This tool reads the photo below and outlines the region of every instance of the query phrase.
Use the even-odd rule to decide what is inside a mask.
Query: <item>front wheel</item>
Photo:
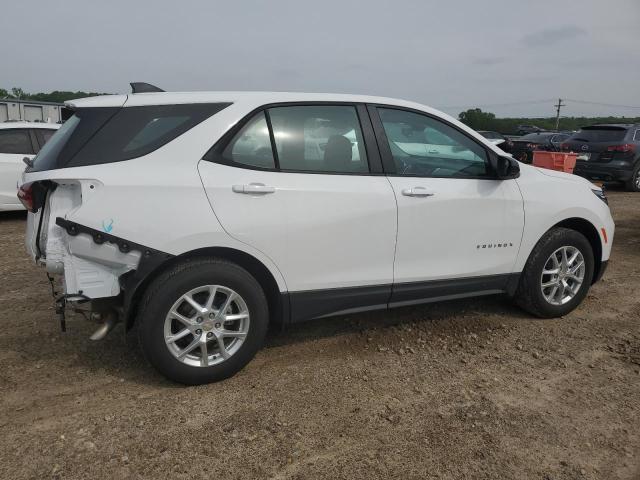
[[[168,378],[177,382],[192,385],[213,382],[232,376],[246,365],[259,349],[266,334],[268,321],[268,306],[263,290],[253,276],[238,265],[220,259],[195,259],[178,265],[161,275],[151,284],[144,297],[137,321],[137,326],[140,344],[146,357],[155,368]]]
[[[527,262],[521,276],[515,299],[522,308],[536,316],[544,318],[558,317],[567,314],[577,307],[585,297],[591,284],[594,271],[594,259],[591,245],[581,233],[565,228],[554,228],[546,233],[536,245]]]

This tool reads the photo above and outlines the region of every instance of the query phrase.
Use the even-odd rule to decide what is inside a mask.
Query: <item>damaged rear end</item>
[[[103,338],[117,322],[125,316],[132,300],[131,296],[147,270],[151,270],[171,256],[114,234],[114,219],[102,217],[103,212],[113,211],[114,202],[118,202],[118,207],[122,212],[123,196],[131,191],[120,179],[136,175],[126,161],[143,157],[163,146],[224,107],[226,105],[161,105],[125,107],[127,95],[88,98],[67,104],[75,112],[43,148],[24,172],[18,196],[28,211],[27,228],[25,237],[26,249],[34,261],[45,269],[51,284],[62,328],[65,328],[64,315],[67,308],[81,311],[100,325],[91,338],[95,340]],[[133,213],[129,222],[129,233],[140,228]],[[121,162],[118,167],[110,164]]]

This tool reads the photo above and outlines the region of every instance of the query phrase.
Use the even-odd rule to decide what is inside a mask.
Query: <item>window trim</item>
[[[294,101],[292,102],[278,102],[261,105],[248,113],[227,131],[220,138],[203,156],[202,160],[242,169],[282,173],[298,173],[320,175],[375,176],[385,175],[380,152],[367,110],[366,105],[360,102],[336,101]],[[369,172],[339,172],[284,169],[280,168],[270,116],[268,110],[273,108],[293,106],[347,106],[354,107],[361,131],[369,169]],[[238,163],[223,157],[222,152],[235,138],[245,125],[252,119],[262,111],[267,119],[275,168],[266,168]]]
[[[633,140],[634,141],[640,141],[640,129],[636,129],[634,133]]]
[[[37,148],[36,150],[37,143],[34,144],[34,139],[31,133],[29,128],[8,128],[6,129],[2,129],[1,132],[22,132],[26,133],[29,143],[31,147],[31,152],[27,153],[10,153],[0,152],[0,154],[5,155],[35,155],[37,152]]]
[[[498,154],[493,151],[463,130],[445,119],[441,117],[424,111],[402,106],[387,104],[367,104],[367,108],[375,133],[385,172],[387,176],[392,177],[435,178],[465,180],[473,179],[492,180],[498,179],[493,160]],[[403,174],[397,173],[395,164],[387,136],[382,121],[378,112],[378,108],[398,110],[421,115],[443,123],[448,126],[454,129],[476,144],[485,151],[486,155],[487,175],[481,176],[462,176]]]

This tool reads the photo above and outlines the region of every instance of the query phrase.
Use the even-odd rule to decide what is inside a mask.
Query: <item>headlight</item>
[[[608,199],[605,193],[604,189],[592,189],[592,192],[601,200],[608,205]]]

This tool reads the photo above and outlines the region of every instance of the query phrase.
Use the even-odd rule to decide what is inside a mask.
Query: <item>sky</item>
[[[395,97],[421,102],[454,115],[476,106],[500,116],[553,116],[558,97],[566,99],[561,115],[607,115],[640,116],[640,0],[517,0],[447,1],[253,0],[127,0],[9,0],[3,3],[3,40],[0,88],[22,87],[27,92],[61,90],[127,93],[130,81],[145,81],[173,91],[208,90],[254,90],[353,93]]]

